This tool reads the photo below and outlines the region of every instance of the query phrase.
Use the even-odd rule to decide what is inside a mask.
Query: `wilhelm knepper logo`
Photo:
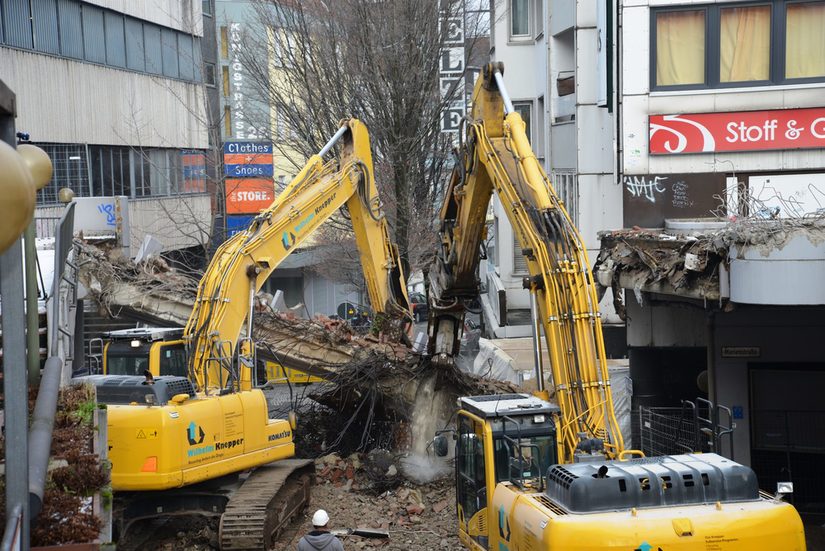
[[[205,436],[203,429],[194,422],[191,422],[187,430],[187,438],[190,445],[202,444]]]

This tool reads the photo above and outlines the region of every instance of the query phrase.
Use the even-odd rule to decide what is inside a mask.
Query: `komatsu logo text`
[[[289,437],[291,433],[289,432],[291,431],[284,431],[279,433],[270,435],[268,437],[268,441],[273,441]]]

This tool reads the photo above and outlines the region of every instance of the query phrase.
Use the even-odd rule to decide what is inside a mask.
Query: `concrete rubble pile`
[[[390,333],[372,332],[365,335],[357,334],[346,322],[318,315],[310,319],[299,319],[292,311],[280,312],[272,310],[271,296],[260,294],[256,303],[253,324],[253,333],[259,358],[277,362],[283,366],[319,376],[330,382],[314,399],[342,413],[349,413],[363,407],[368,398],[369,413],[399,419],[408,418],[424,381],[445,396],[442,401],[453,407],[458,395],[514,391],[514,386],[450,369],[434,370],[426,360],[415,354]],[[142,320],[152,319],[158,326],[185,325],[196,296],[197,282],[196,277],[180,272],[158,257],[137,263],[120,255],[117,249],[106,249],[81,242],[79,258],[80,279],[103,313],[110,316],[129,315]]]
[[[625,308],[621,301],[621,288],[632,289],[640,300],[641,291],[676,295],[703,300],[719,301],[724,293],[724,275],[732,259],[738,258],[745,250],[754,248],[766,257],[774,250],[780,250],[800,235],[815,244],[825,240],[825,217],[819,216],[813,218],[791,219],[768,219],[712,220],[708,223],[702,219],[709,227],[701,231],[670,229],[645,229],[637,227],[599,233],[601,250],[594,267],[594,275],[602,290],[612,287],[616,312],[625,319]]]

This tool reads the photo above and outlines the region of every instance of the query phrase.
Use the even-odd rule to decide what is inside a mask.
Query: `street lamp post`
[[[33,217],[23,233],[24,243],[25,279],[27,343],[27,363],[28,381],[30,385],[38,384],[40,377],[40,354],[38,292],[37,279],[37,262],[35,221]],[[33,145],[24,143],[19,145],[17,150],[27,166],[33,178],[35,187],[39,191],[51,180],[52,172],[52,164],[46,153],[41,149]]]

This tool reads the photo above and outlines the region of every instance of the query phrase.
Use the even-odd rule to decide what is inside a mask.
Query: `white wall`
[[[85,143],[105,145],[125,145],[149,147],[208,148],[208,137],[206,127],[206,101],[202,85],[158,77],[9,48],[0,48],[0,64],[3,81],[16,93],[17,111],[16,127],[29,133],[36,142]]]
[[[128,200],[129,210],[123,221],[128,220],[131,256],[136,255],[146,235],[150,235],[161,243],[164,251],[200,246],[208,242],[211,230],[212,219],[210,195],[204,193],[162,197],[149,197]],[[113,212],[115,197],[96,197],[94,198],[79,198],[78,203],[84,202],[92,205],[86,209],[77,208],[75,219],[75,233],[86,229],[88,235],[115,235],[116,223],[106,224],[107,212]],[[52,205],[36,208],[35,218],[60,217],[64,209],[64,205]],[[112,207],[108,209],[95,209],[97,203]],[[111,225],[110,231],[100,229]],[[43,236],[49,236],[51,230],[47,230]],[[87,229],[94,227],[94,232]]]

